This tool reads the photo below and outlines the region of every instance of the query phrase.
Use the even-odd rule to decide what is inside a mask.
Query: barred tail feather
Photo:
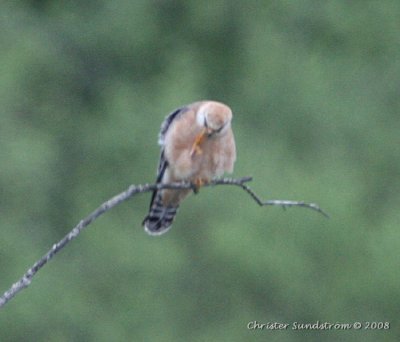
[[[154,199],[149,213],[146,217],[143,222],[144,228],[147,233],[151,235],[160,235],[168,231],[171,227],[173,221],[178,209],[178,206],[173,206],[166,207],[163,205],[160,193],[158,193]]]

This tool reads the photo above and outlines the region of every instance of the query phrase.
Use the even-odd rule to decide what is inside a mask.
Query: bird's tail
[[[168,231],[171,227],[173,221],[178,209],[179,205],[173,206],[164,206],[161,196],[161,192],[158,192],[153,201],[148,215],[145,218],[143,222],[144,228],[147,233],[151,235],[160,235]]]

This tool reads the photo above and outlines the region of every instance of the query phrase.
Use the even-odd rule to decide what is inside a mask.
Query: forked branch
[[[26,272],[15,284],[0,297],[0,308],[2,307],[18,293],[23,289],[29,286],[36,273],[62,249],[72,240],[78,236],[84,228],[91,224],[97,218],[114,207],[139,193],[143,193],[163,189],[191,189],[196,190],[196,186],[188,182],[182,182],[180,183],[161,184],[163,183],[139,185],[132,185],[126,190],[106,201],[89,215],[78,223],[67,235],[58,242],[54,244],[50,250],[30,268]],[[245,183],[251,181],[253,177],[243,177],[238,179],[228,178],[216,179],[203,186],[233,185],[241,187],[245,191],[261,206],[271,205],[280,206],[284,208],[293,206],[297,206],[312,209],[328,217],[328,215],[317,205],[313,203],[307,203],[299,201],[275,200],[262,201]]]

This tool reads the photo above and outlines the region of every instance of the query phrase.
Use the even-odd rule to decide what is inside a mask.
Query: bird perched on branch
[[[236,155],[235,140],[231,129],[232,111],[228,106],[222,103],[213,101],[200,101],[182,107],[169,114],[162,124],[159,136],[159,143],[161,147],[161,153],[157,175],[157,183],[170,183],[184,181],[192,182],[197,190],[204,184],[221,175],[225,172],[232,173]],[[143,222],[146,232],[152,235],[160,235],[169,230],[181,201],[190,193],[190,189],[165,189],[153,191],[149,212]]]

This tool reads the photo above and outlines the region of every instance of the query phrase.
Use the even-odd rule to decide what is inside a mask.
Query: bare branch
[[[62,249],[71,241],[77,237],[85,227],[89,225],[100,216],[114,207],[130,198],[136,194],[141,193],[149,192],[162,189],[189,189],[198,190],[194,184],[187,182],[164,184],[160,183],[154,184],[132,185],[126,190],[106,201],[89,215],[78,223],[67,235],[58,242],[52,246],[52,248],[25,273],[20,280],[13,284],[11,288],[4,293],[0,298],[0,308],[2,307],[18,293],[23,289],[29,286],[36,273]],[[307,203],[299,201],[276,200],[262,201],[245,183],[251,181],[253,177],[243,177],[238,179],[228,178],[216,179],[203,186],[233,185],[241,187],[244,190],[261,206],[271,205],[280,206],[284,208],[292,206],[297,206],[309,208],[317,211],[327,217],[329,216],[317,205],[312,203]]]
[[[320,208],[317,204],[313,203],[307,203],[303,201],[278,200],[271,200],[263,201],[246,185],[242,183],[241,184],[237,184],[248,193],[260,206],[281,206],[284,210],[288,207],[296,206],[308,208],[316,211],[320,213],[326,217],[327,218],[329,218],[329,215]]]

